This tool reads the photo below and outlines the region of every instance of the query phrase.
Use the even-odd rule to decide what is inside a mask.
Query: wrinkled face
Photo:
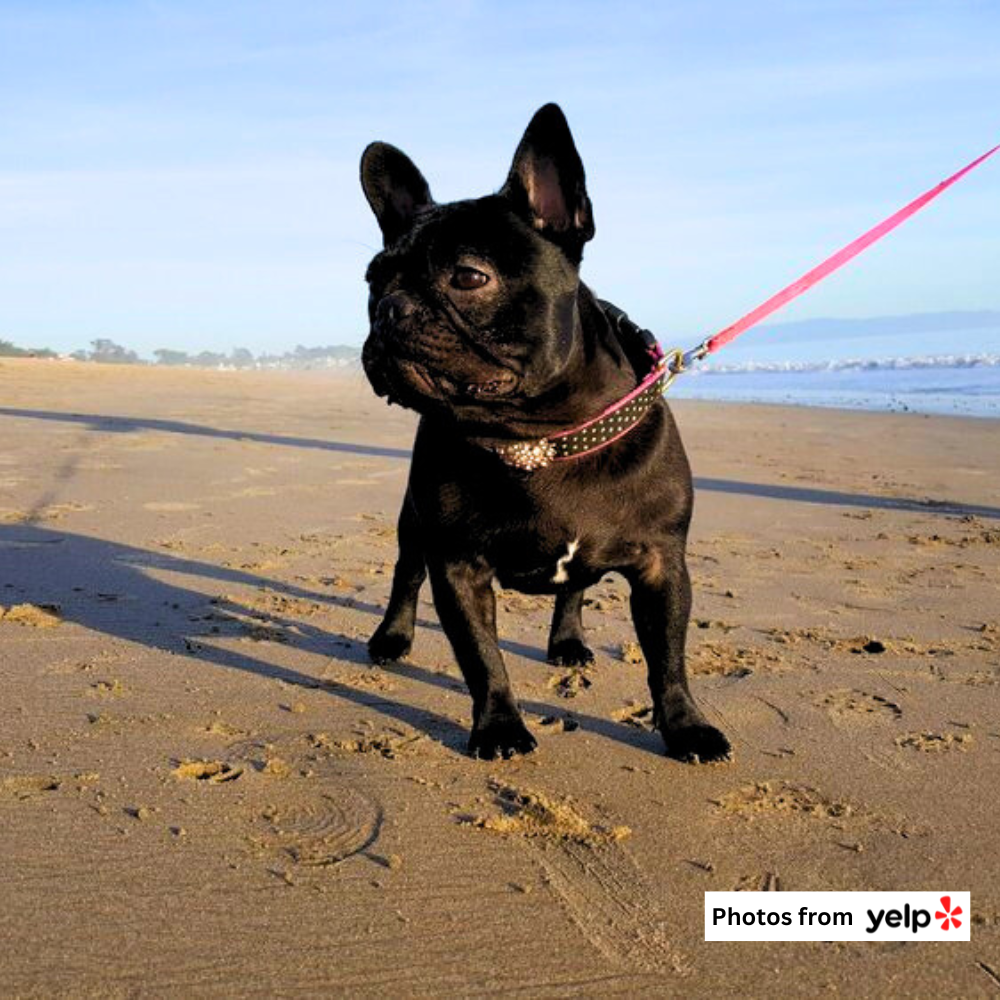
[[[416,213],[407,232],[371,261],[368,269],[370,333],[363,350],[364,368],[377,394],[422,412],[447,412],[456,417],[488,421],[523,408],[557,378],[566,363],[573,342],[578,269],[556,245],[541,236],[513,210],[508,199],[499,195],[472,201],[430,206]]]
[[[569,359],[576,338],[578,271],[584,244],[595,234],[582,165],[562,110],[547,104],[534,115],[517,149],[506,183],[497,195],[443,205],[434,203],[424,176],[403,152],[383,142],[371,143],[361,160],[361,184],[384,236],[385,248],[368,267],[370,333],[363,350],[363,366],[377,393],[424,413],[446,414],[464,422],[495,425],[514,415],[530,415],[534,401],[556,384]]]

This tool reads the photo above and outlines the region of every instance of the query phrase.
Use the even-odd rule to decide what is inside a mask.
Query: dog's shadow
[[[86,536],[29,525],[0,525],[0,562],[5,570],[0,585],[0,603],[58,604],[61,618],[96,632],[219,667],[307,688],[319,689],[364,708],[382,713],[424,734],[455,752],[464,752],[469,732],[448,716],[388,696],[382,691],[308,673],[215,643],[234,635],[280,639],[316,657],[318,664],[332,659],[369,668],[365,643],[345,634],[317,627],[270,609],[264,611],[235,597],[218,598],[172,580],[177,577],[259,589],[286,596],[381,616],[382,608],[364,601],[320,593],[256,574]],[[539,701],[521,701],[526,712],[545,717],[571,714],[580,729],[635,748],[661,754],[663,747],[654,733]],[[461,681],[408,660],[390,667],[388,673],[440,689],[465,692]],[[534,647],[505,641],[506,650],[544,664],[544,655]],[[435,622],[421,622],[425,627],[440,628]]]
[[[411,449],[277,434],[259,431],[226,429],[179,420],[65,412],[13,407],[0,407],[0,417],[49,421],[79,426],[93,432],[125,434],[147,431],[208,437],[225,440],[244,441],[284,447],[316,449],[390,460],[410,460]],[[700,476],[693,479],[697,491],[827,506],[896,511],[952,517],[975,517],[1000,520],[1000,507],[929,498],[853,493],[828,488],[752,482]]]

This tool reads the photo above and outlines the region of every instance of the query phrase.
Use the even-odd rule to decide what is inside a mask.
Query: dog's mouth
[[[406,366],[411,371],[414,378],[432,395],[455,402],[466,400],[482,401],[509,396],[517,386],[517,380],[513,373],[501,372],[486,379],[471,381],[464,376],[453,373],[443,372],[417,363],[409,362]]]
[[[446,403],[480,402],[507,397],[513,393],[518,383],[517,375],[510,371],[491,372],[488,377],[471,379],[468,374],[443,371],[416,359],[396,357],[389,365],[384,362],[366,365],[369,377],[377,394],[402,405],[413,407],[418,398]]]
[[[478,399],[500,397],[508,395],[514,390],[517,380],[512,373],[506,372],[496,377],[482,382],[466,382],[462,387],[463,393],[467,396]]]

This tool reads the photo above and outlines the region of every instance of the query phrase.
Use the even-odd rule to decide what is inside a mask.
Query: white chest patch
[[[566,568],[575,556],[579,546],[579,540],[578,538],[568,543],[566,554],[557,560],[556,570],[551,582],[556,583],[563,583],[568,581],[569,577]]]

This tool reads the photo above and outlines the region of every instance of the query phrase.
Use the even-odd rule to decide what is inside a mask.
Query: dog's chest
[[[595,556],[595,547],[579,534],[565,528],[556,532],[541,534],[526,533],[508,536],[497,545],[491,555],[497,577],[502,586],[527,592],[550,592],[567,587],[575,588],[593,585],[606,569]]]

